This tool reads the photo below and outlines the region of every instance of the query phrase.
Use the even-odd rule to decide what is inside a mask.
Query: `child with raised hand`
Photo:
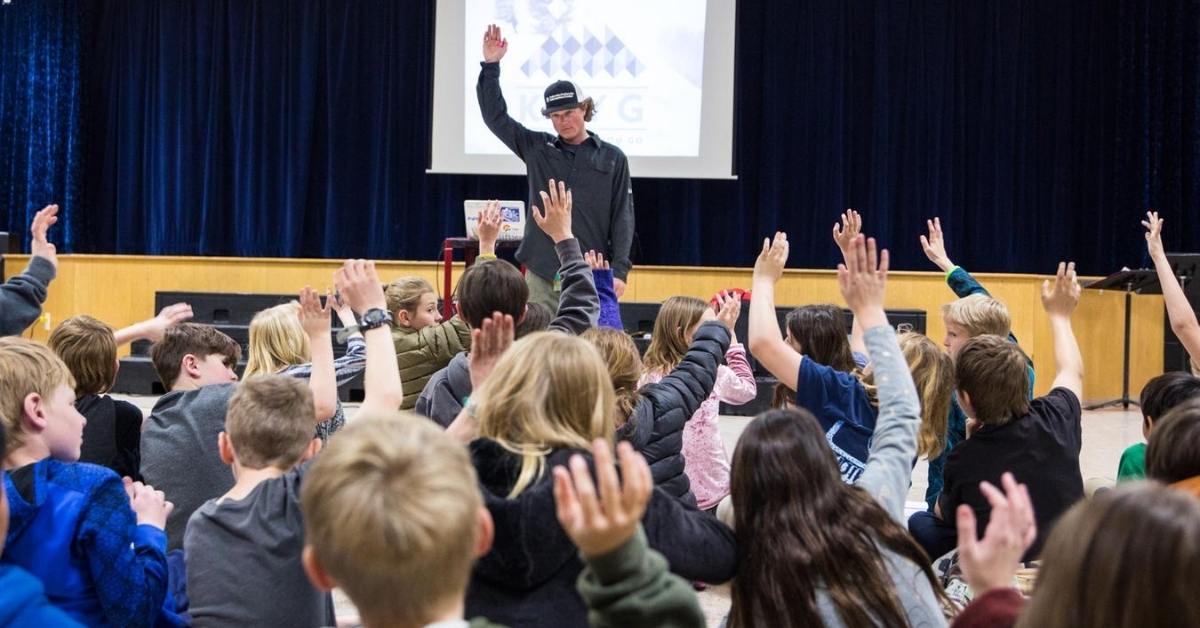
[[[924,553],[905,531],[902,520],[920,421],[919,398],[896,338],[883,310],[888,264],[887,251],[877,255],[875,241],[858,236],[838,274],[839,288],[864,330],[864,340],[876,373],[880,415],[860,480],[853,487],[840,479],[834,452],[822,434],[823,426],[806,410],[773,410],[751,421],[734,452],[732,501],[739,552],[738,573],[734,580],[728,625],[732,628],[777,624],[783,617],[791,625],[836,625],[943,626],[944,595]],[[768,296],[786,258],[786,235],[779,233],[765,244],[757,266],[752,308],[752,326],[765,324],[759,297]],[[779,333],[772,316],[769,324]]]
[[[324,351],[325,347],[314,347],[310,341],[305,325],[322,325],[316,318],[319,311],[305,312],[299,303],[291,302],[272,307],[259,312],[253,317],[249,326],[248,359],[243,378],[267,374],[277,374],[304,379],[312,377],[315,362],[313,350]],[[336,299],[329,294],[326,307],[318,309],[327,316],[334,310],[343,326],[352,332],[346,338],[347,347],[344,355],[333,360],[334,377],[338,386],[347,383],[365,369],[365,345],[351,309],[345,304],[335,304]],[[332,417],[317,424],[316,436],[324,442],[345,424],[345,414],[334,390],[335,407]]]
[[[470,450],[486,506],[495,524],[495,547],[476,564],[467,599],[467,613],[514,625],[539,627],[586,626],[586,606],[573,585],[584,564],[553,514],[551,469],[585,453],[597,437],[611,442],[614,437],[615,400],[610,376],[594,346],[584,339],[560,333],[542,332],[520,339],[485,367],[492,374],[484,380],[475,376],[475,357],[488,342],[473,338],[472,374],[478,388],[458,420],[476,424],[476,430],[462,430],[470,439]],[[731,531],[714,517],[683,504],[669,494],[656,488],[642,520],[650,546],[665,555],[674,572],[690,581],[721,582],[731,577],[736,563]],[[696,337],[713,334],[726,343],[728,331],[717,322],[703,323]],[[512,329],[507,316],[502,325],[493,322],[491,329]]]
[[[333,603],[327,591],[315,589],[307,579],[302,564],[305,530],[299,499],[313,458],[321,448],[321,440],[312,438],[313,395],[294,378],[266,375],[248,378],[230,401],[226,429],[218,438],[221,459],[230,465],[237,482],[224,496],[209,501],[189,519],[185,544],[193,625],[277,625],[300,626],[334,625]],[[335,275],[335,283],[347,306],[363,317],[366,351],[365,399],[359,411],[369,414],[395,410],[403,388],[392,348],[388,324],[379,318],[386,303],[372,263],[348,259]],[[302,299],[302,319],[330,318],[328,309],[322,309],[314,294]]]
[[[546,328],[550,330],[577,335],[594,326],[599,313],[599,304],[591,271],[572,229],[572,196],[565,184],[551,179],[548,192],[541,192],[544,211],[533,205],[530,213],[539,228],[552,239],[561,264],[562,290],[555,315]],[[501,260],[479,262],[467,269],[458,283],[457,294],[459,315],[472,329],[477,329],[496,312],[512,317],[518,329],[529,332],[531,326],[523,325],[529,298],[529,289],[524,278],[515,266]],[[470,398],[473,389],[469,375],[468,357],[465,352],[456,355],[446,367],[433,375],[417,400],[416,411],[447,427],[459,414]]]
[[[959,509],[959,554],[963,573],[976,596],[955,620],[953,628],[1073,628],[1077,626],[1105,626],[1126,628],[1200,625],[1200,599],[1195,594],[1195,583],[1200,576],[1200,502],[1194,496],[1149,482],[1130,483],[1096,495],[1073,506],[1050,533],[1032,593],[1028,600],[1011,585],[1023,555],[1037,534],[1035,506],[1025,485],[1020,486],[1006,473],[1004,494],[990,485],[981,487],[988,495],[993,514],[982,540],[976,541],[977,528],[967,509]]]
[[[1020,344],[1011,330],[1011,317],[1006,306],[995,298],[968,272],[951,261],[947,254],[944,234],[938,217],[927,221],[928,235],[920,236],[920,243],[928,259],[944,272],[949,286],[959,298],[955,301],[944,305],[942,311],[946,334],[943,345],[953,359],[965,342],[976,336],[990,334],[1006,337],[1015,345]],[[951,395],[945,444],[941,453],[929,461],[926,501],[931,513],[943,486],[943,471],[948,453],[966,437],[966,416],[958,404],[957,398]],[[1026,356],[1026,370],[1028,378],[1027,397],[1032,400],[1035,380],[1033,361]]]
[[[592,269],[593,277],[600,305],[600,311],[597,323],[598,327],[620,330],[624,329],[621,319],[618,301],[614,286],[614,278],[610,263],[605,259],[603,254],[595,251],[588,251],[585,255],[586,260]]]
[[[433,374],[446,367],[456,355],[470,349],[471,328],[458,314],[444,321],[437,305],[438,297],[433,287],[424,277],[410,276],[394,280],[386,287],[387,309],[393,315],[392,334],[396,357],[406,389],[401,410],[412,410]],[[478,216],[479,262],[496,260],[495,248],[501,225],[501,212],[498,201],[490,201]]]
[[[229,400],[236,391],[237,376],[233,369],[241,352],[236,342],[211,326],[185,323],[167,330],[162,340],[151,346],[151,358],[164,387],[170,391],[160,397],[145,422],[141,445],[141,470],[143,479],[169,492],[176,506],[167,524],[169,549],[182,549],[185,528],[190,515],[206,501],[224,494],[236,483],[228,466],[222,462],[218,447],[218,435],[223,429]],[[300,324],[308,338],[313,366],[307,380],[312,395],[315,423],[331,419],[337,408],[337,386],[334,373],[331,327],[332,298],[327,296],[324,308],[317,293],[308,286],[300,294]]]
[[[744,348],[737,340],[733,327],[741,313],[741,295],[723,292],[718,296],[719,314],[714,315],[712,306],[692,297],[673,297],[664,302],[656,319],[651,342],[644,359],[646,371],[638,383],[644,398],[654,399],[647,387],[666,381],[697,348],[693,344],[702,321],[716,319],[726,326],[731,340],[723,356],[701,362],[706,368],[699,386],[692,385],[697,368],[692,367],[681,371],[668,385],[684,403],[677,406],[683,408],[682,443],[683,469],[699,509],[715,512],[716,507],[729,493],[729,462],[718,424],[721,403],[740,405],[756,399],[757,385]],[[673,431],[665,429],[673,404],[662,405],[661,399],[652,421],[656,432],[669,434]],[[710,391],[696,408],[694,402],[688,403],[696,392]],[[697,353],[693,359],[706,357]]]
[[[59,324],[51,334],[48,344],[66,364],[75,380],[76,408],[87,420],[83,434],[83,442],[79,461],[102,465],[114,470],[120,476],[140,480],[140,443],[143,414],[138,407],[128,402],[114,399],[106,394],[114,384],[119,366],[117,351],[121,344],[137,339],[160,340],[167,330],[189,319],[193,314],[188,304],[175,304],[166,307],[156,316],[117,331],[105,323],[89,316],[72,317]]]
[[[497,533],[490,513],[485,506],[467,450],[425,420],[410,415],[377,412],[355,419],[314,462],[300,497],[307,529],[304,563],[312,583],[323,589],[342,588],[353,602],[365,627],[411,628],[436,625],[502,628],[486,614],[465,621],[464,604],[473,563],[489,552]],[[668,573],[664,558],[649,548],[639,527],[654,493],[646,464],[628,445],[618,448],[623,482],[618,486],[609,442],[593,444],[597,481],[593,481],[584,460],[556,468],[551,507],[576,556],[581,556],[586,566],[571,585],[587,606],[587,616],[575,625],[640,627],[699,628],[706,624],[697,600],[684,581]]]
[[[158,621],[171,623],[179,619],[167,610],[175,607],[168,590],[165,523],[173,508],[162,492],[141,483],[121,479],[111,469],[75,461],[79,457],[84,419],[75,408],[72,376],[64,363],[46,346],[19,338],[1,338],[0,343],[0,412],[8,437],[4,458],[6,505],[11,517],[1,562],[20,567],[41,580],[51,603],[80,623],[88,625],[149,626]]]
[[[1145,238],[1150,256],[1153,262],[1163,291],[1163,298],[1172,330],[1188,353],[1191,363],[1193,373],[1200,375],[1200,324],[1167,258],[1161,237],[1164,220],[1159,217],[1157,212],[1148,211],[1146,220],[1141,223],[1146,229]]]
[[[943,518],[964,504],[973,508],[981,530],[986,527],[991,505],[978,488],[983,480],[997,485],[1003,472],[1010,472],[1028,486],[1037,515],[1038,528],[1044,534],[1059,516],[1084,495],[1079,460],[1081,445],[1081,399],[1083,382],[1083,361],[1069,320],[1078,303],[1080,290],[1073,263],[1060,263],[1055,279],[1042,284],[1042,301],[1052,329],[1057,373],[1050,393],[1031,401],[1027,399],[1027,362],[1023,351],[1007,339],[992,334],[971,338],[960,349],[955,361],[959,404],[976,426],[970,437],[957,445],[948,455],[945,470],[945,484],[933,512],[917,512],[909,519],[909,531],[934,559],[954,549],[956,533],[954,526]],[[1026,555],[1031,559],[1037,556],[1045,538],[1040,536]]]
[[[30,262],[24,271],[0,285],[0,336],[19,335],[41,316],[41,307],[47,297],[48,284],[56,277],[57,267],[56,247],[47,238],[49,228],[57,222],[58,205],[48,205],[36,213],[30,228],[31,237]]]
[[[624,331],[597,328],[586,331],[582,337],[595,345],[607,367],[616,396],[616,435],[618,439],[629,442],[649,463],[656,486],[692,506],[698,501],[685,467],[694,463],[685,456],[686,431],[713,390],[723,358],[727,352],[740,301],[723,297],[721,312],[717,314],[706,303],[701,306],[700,320],[690,334],[690,342],[683,357],[667,376],[650,383],[641,382],[644,369],[637,347]],[[725,334],[714,328],[701,328],[700,323],[718,319],[725,328]],[[728,493],[728,467],[725,461],[725,472],[722,491]]]

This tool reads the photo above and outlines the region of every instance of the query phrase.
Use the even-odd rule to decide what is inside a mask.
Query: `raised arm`
[[[834,223],[833,230],[833,238],[842,254],[843,262],[847,260],[855,238],[862,232],[862,219],[860,214],[852,209],[848,209],[842,214],[840,223]],[[856,317],[852,323],[852,329],[850,337],[850,346],[853,353],[864,355],[868,352],[863,335],[863,328]]]
[[[1073,331],[1070,318],[1079,301],[1081,288],[1077,280],[1074,262],[1060,263],[1053,283],[1047,279],[1042,285],[1042,303],[1050,319],[1054,344],[1056,368],[1056,376],[1051,388],[1063,387],[1073,392],[1078,399],[1082,400],[1084,367],[1079,347]]]
[[[48,205],[36,214],[31,225],[31,257],[28,267],[20,274],[0,285],[0,336],[18,335],[35,322],[41,313],[41,306],[48,296],[47,287],[56,275],[57,267],[56,247],[47,240],[48,229],[57,221],[58,205]]]
[[[920,421],[920,400],[894,330],[889,324],[883,307],[889,259],[887,250],[877,253],[875,239],[855,238],[845,263],[838,268],[838,283],[844,298],[865,331],[865,338],[875,371],[879,409],[879,413],[866,467],[858,485],[871,494],[898,521],[903,521],[904,506],[917,446],[916,436]]]
[[[479,245],[479,260],[496,259],[496,243],[499,236],[502,220],[502,215],[498,200],[491,200],[481,212],[478,217],[477,233]]]
[[[700,325],[681,363],[659,382],[644,387],[641,392],[644,396],[655,400],[658,407],[680,408],[680,416],[690,418],[713,391],[719,367],[729,346],[730,338],[729,328],[723,324],[714,324],[711,318]]]
[[[1162,286],[1164,302],[1172,330],[1180,340],[1194,363],[1200,363],[1200,324],[1175,275],[1166,256],[1161,239],[1161,232],[1164,221],[1158,217],[1157,212],[1149,211],[1146,220],[1141,223],[1148,229],[1145,235],[1149,252]]]
[[[549,179],[547,192],[540,192],[545,213],[536,206],[531,207],[531,213],[536,223],[555,244],[555,249],[560,261],[560,271],[562,290],[556,315],[549,325],[549,329],[577,335],[594,326],[600,314],[600,304],[591,270],[572,231],[572,195],[564,183]]]
[[[365,397],[359,412],[390,412],[399,408],[403,400],[403,390],[389,325],[384,324],[365,331],[367,361],[364,381]],[[373,262],[361,260],[347,260],[333,278],[338,291],[360,317],[371,309],[387,312],[386,300]]]
[[[594,284],[600,305],[600,309],[597,326],[623,330],[615,284],[615,278],[609,261],[605,259],[603,254],[595,251],[588,251],[585,255],[585,259],[591,268]]]
[[[796,391],[799,367],[804,357],[792,348],[784,339],[775,315],[775,285],[781,277],[788,255],[787,234],[778,231],[772,240],[764,239],[763,247],[757,259],[754,269],[750,310],[748,347],[751,354],[773,375],[788,388]]]
[[[653,491],[653,483],[647,462],[627,443],[618,444],[621,472],[620,480],[612,461],[609,442],[598,440],[593,444],[596,482],[581,455],[570,460],[570,470],[561,466],[554,469],[554,492],[557,517],[563,529],[584,555],[586,565],[576,584],[589,608],[589,624],[593,626],[618,626],[693,627],[705,625],[705,617],[689,584],[668,572],[666,561],[658,553],[648,549],[640,524]]]
[[[299,314],[300,321],[309,339],[311,354],[311,370],[308,381],[313,398],[314,410],[317,424],[334,417],[338,404],[331,330],[331,317],[334,298],[328,294],[322,307],[320,296],[311,287],[307,286],[299,294],[300,309]]]
[[[148,340],[155,342],[161,340],[166,330],[192,318],[193,314],[191,306],[186,303],[177,303],[165,307],[154,317],[123,328],[114,332],[116,343],[119,346],[138,340]]]
[[[509,115],[499,82],[500,70],[499,63],[507,51],[507,41],[502,35],[499,26],[492,24],[486,30],[483,39],[483,61],[477,83],[477,98],[482,116],[489,130],[520,158],[524,159],[526,148],[541,135],[526,128]]]

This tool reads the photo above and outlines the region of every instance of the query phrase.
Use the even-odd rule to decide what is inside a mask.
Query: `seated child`
[[[186,525],[192,513],[206,501],[224,494],[234,486],[235,480],[228,466],[222,462],[217,444],[219,433],[223,430],[228,401],[236,391],[237,376],[233,369],[241,352],[237,343],[211,326],[186,323],[167,331],[163,339],[151,347],[151,356],[155,369],[168,392],[159,398],[146,421],[141,443],[141,472],[146,481],[167,491],[176,505],[167,522],[168,547],[172,550],[181,549]],[[308,288],[301,295],[301,315],[311,348],[314,368],[309,382],[317,422],[332,418],[336,408],[336,384],[334,376],[329,303],[323,309],[315,292]]]
[[[475,559],[488,554],[497,531],[480,493],[475,472],[466,449],[425,420],[412,416],[381,413],[356,418],[314,462],[302,489],[301,502],[307,530],[304,565],[313,583],[327,591],[339,586],[352,599],[366,628],[441,626],[501,627],[482,616],[464,622],[464,602]],[[646,464],[627,444],[619,448],[623,481],[619,489],[609,443],[594,444],[595,466],[601,487],[597,490],[581,457],[553,470],[558,521],[587,564],[574,583],[588,608],[589,623],[594,626],[702,628],[706,621],[688,584],[667,572],[666,560],[648,546],[639,525],[653,489]]]
[[[939,218],[927,221],[928,235],[920,238],[922,247],[928,259],[946,273],[947,283],[959,299],[941,307],[946,334],[943,344],[952,359],[969,339],[986,334],[1007,337],[1014,345],[1019,342],[1011,330],[1012,321],[1007,307],[994,297],[969,273],[952,262],[946,253],[945,240]],[[951,395],[946,446],[939,456],[930,460],[926,501],[932,511],[943,485],[943,470],[948,452],[966,437],[966,417],[958,403],[957,396]],[[1028,399],[1032,399],[1035,382],[1035,373],[1032,361],[1027,357]]]
[[[782,275],[782,268],[769,265],[756,271],[750,314],[750,353],[788,389],[796,391],[795,405],[811,412],[822,425],[838,463],[843,480],[850,484],[856,483],[864,472],[877,417],[876,387],[870,370],[865,376],[858,368],[849,373],[820,363],[800,352],[782,336],[775,315],[774,294],[775,284]],[[931,397],[947,389],[946,382],[950,376],[942,361],[920,359],[918,335],[913,334],[904,344],[913,343],[904,352],[915,380],[933,384],[922,386],[920,391],[922,408],[933,408],[942,402]],[[831,323],[836,317],[821,317],[830,331],[825,334],[831,345],[841,347],[838,351],[823,350],[826,355],[843,355],[838,365],[844,368],[850,363],[845,358],[850,352],[850,344],[845,335],[844,326],[836,330]],[[935,437],[943,433],[938,420],[923,422],[922,431]],[[776,238],[782,242],[780,251],[787,252],[786,235],[781,233]],[[763,251],[774,250],[771,242],[766,241]]]
[[[73,627],[81,625],[49,603],[45,595],[42,583],[23,569],[0,560],[0,625],[16,628],[34,628],[40,626],[60,626]],[[2,557],[7,535],[9,522],[9,512],[5,489],[6,482],[0,482],[0,555]],[[0,452],[5,451],[7,446],[7,435],[4,421],[0,421]]]
[[[311,378],[313,368],[310,343],[299,316],[300,306],[296,301],[261,310],[253,317],[249,326],[248,357],[243,378],[264,374],[279,374],[291,377]],[[346,352],[332,362],[338,387],[358,376],[365,369],[365,345],[361,333],[353,331],[346,336]],[[324,442],[345,424],[345,415],[341,403],[335,398],[335,410],[332,417],[317,424],[316,436]],[[345,305],[338,306],[335,301],[335,310],[341,324],[349,330],[357,330],[356,320],[350,308]]]
[[[332,626],[336,624],[330,594],[313,589],[300,565],[305,533],[298,499],[308,465],[301,465],[320,449],[321,441],[313,436],[312,395],[306,386],[295,379],[277,375],[261,375],[246,379],[229,401],[224,430],[219,437],[220,456],[231,468],[237,482],[225,495],[205,502],[189,519],[184,539],[191,618],[193,626],[228,625]]]
[[[838,274],[842,292],[864,329],[864,341],[877,373],[880,412],[865,471],[856,486],[847,485],[838,474],[830,445],[822,436],[823,428],[807,410],[772,410],[752,420],[741,437],[734,452],[732,501],[739,553],[738,573],[733,582],[729,626],[944,626],[945,595],[923,552],[903,528],[904,502],[918,445],[919,397],[883,308],[887,266],[886,251],[877,263],[875,242],[858,237]],[[756,261],[752,316],[757,313],[763,289],[769,293],[787,258],[787,237],[779,233]]]
[[[1080,290],[1072,264],[1061,264],[1052,286],[1047,281],[1042,290],[1042,303],[1050,319],[1054,340],[1057,375],[1049,395],[1028,401],[1027,357],[1012,341],[995,335],[978,336],[964,343],[956,358],[956,376],[960,406],[978,428],[949,453],[945,469],[945,484],[933,513],[917,512],[909,520],[909,530],[934,560],[955,548],[956,525],[943,517],[952,517],[960,504],[973,508],[980,531],[985,530],[991,506],[978,487],[984,481],[999,485],[1002,472],[1012,472],[1017,481],[1027,485],[1037,514],[1038,539],[1026,554],[1032,559],[1039,554],[1042,542],[1056,519],[1083,495],[1083,484],[1079,465],[1083,363],[1069,319],[1078,302]]]
[[[785,319],[785,342],[795,350],[815,362],[846,373],[860,372],[867,363],[865,355],[854,352],[846,335],[844,314],[841,307],[830,304],[811,304],[795,308],[788,313]],[[785,408],[793,405],[797,392],[780,383],[776,385],[773,396],[772,407]]]
[[[393,280],[386,289],[388,311],[393,315],[393,337],[402,380],[406,387],[401,410],[412,410],[416,405],[417,401],[433,374],[445,368],[455,356],[470,349],[471,328],[457,315],[444,322],[437,306],[437,295],[433,287],[426,279],[413,276]],[[492,201],[479,214],[477,231],[479,242],[478,262],[496,260],[495,247],[500,230],[501,216],[498,201]]]
[[[1165,373],[1151,379],[1142,389],[1139,404],[1143,415],[1142,432],[1145,439],[1149,440],[1157,419],[1162,418],[1173,408],[1193,398],[1200,398],[1200,379],[1187,373],[1177,371]],[[1118,465],[1117,480],[1119,482],[1144,478],[1146,474],[1146,443],[1138,443],[1127,448],[1122,454]]]
[[[149,626],[160,620],[171,622],[166,610],[175,606],[168,592],[166,538],[162,530],[172,507],[162,492],[141,483],[124,483],[113,471],[96,465],[74,462],[79,456],[85,419],[76,411],[72,377],[68,369],[48,347],[20,338],[1,338],[0,347],[0,414],[7,436],[4,461],[4,490],[10,519],[0,563],[19,567],[41,580],[49,601],[76,621],[85,625]]]
[[[230,401],[224,432],[217,437],[221,458],[230,465],[237,481],[225,496],[210,500],[191,516],[184,539],[192,617],[196,625],[253,625],[320,626],[335,625],[331,596],[310,586],[301,566],[305,530],[298,499],[310,465],[305,462],[319,451],[321,442],[312,438],[313,402],[310,392],[293,378],[265,375],[247,379]],[[402,388],[386,317],[363,331],[367,363],[364,381],[366,396],[359,411],[369,414],[393,410],[399,405]],[[373,312],[385,313],[386,302],[372,263],[349,259],[335,275],[335,283],[347,306],[365,317]],[[306,321],[322,310],[302,298],[302,305],[309,305]]]
[[[549,195],[544,195],[545,214],[534,205],[531,212],[537,225],[554,241],[559,260],[562,289],[556,316],[547,329],[577,335],[594,326],[599,313],[599,304],[590,268],[571,230],[571,200],[564,184],[550,181]],[[485,319],[497,312],[511,316],[520,329],[529,298],[529,288],[517,267],[502,260],[486,260],[472,265],[460,278],[457,288],[459,318],[473,329],[479,329]],[[464,352],[455,356],[448,365],[432,376],[417,400],[415,411],[445,427],[449,426],[462,410],[472,391],[468,367],[468,354]]]
[[[84,430],[80,461],[102,465],[115,471],[118,476],[140,480],[140,444],[143,415],[141,409],[126,401],[116,400],[106,394],[115,381],[118,367],[117,346],[113,328],[101,321],[86,315],[65,319],[51,334],[48,343],[69,368],[75,380],[76,408],[87,420]]]
[[[592,328],[581,336],[597,348],[607,367],[616,395],[616,437],[629,443],[647,459],[656,486],[687,504],[695,506],[696,499],[685,471],[684,444],[686,426],[712,391],[722,359],[726,355],[736,313],[732,301],[724,312],[725,334],[714,326],[694,330],[686,354],[668,376],[639,388],[644,369],[637,347],[626,332],[607,328]],[[701,321],[718,320],[711,307],[704,306]]]
[[[1200,497],[1200,399],[1192,399],[1167,412],[1151,434],[1145,457],[1147,477],[1191,493]]]
[[[721,360],[716,361],[717,368],[711,392],[691,414],[684,414],[682,446],[684,470],[699,509],[712,511],[729,493],[729,461],[718,423],[721,402],[738,406],[754,400],[757,395],[757,384],[744,349],[732,331],[741,311],[741,296],[730,297],[723,293],[720,297],[722,320],[731,334],[731,341]],[[656,318],[651,341],[644,359],[645,373],[639,382],[639,388],[661,382],[681,364],[705,315],[713,310],[708,303],[691,297],[671,297],[663,303]],[[671,385],[678,389],[688,385],[684,382]]]

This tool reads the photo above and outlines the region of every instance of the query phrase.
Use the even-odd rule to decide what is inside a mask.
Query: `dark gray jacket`
[[[585,249],[603,252],[610,261],[615,278],[625,280],[632,266],[630,255],[635,226],[632,190],[627,157],[619,148],[603,141],[595,133],[589,133],[589,139],[577,146],[566,146],[554,135],[528,129],[509,116],[499,83],[500,63],[483,63],[477,84],[477,97],[485,125],[527,166],[528,196],[531,205],[542,206],[539,192],[546,191],[549,178],[566,182],[572,191],[574,206],[573,230]],[[552,279],[556,270],[551,241],[527,216],[527,229],[516,256],[529,270],[546,279]]]
[[[599,315],[600,307],[591,269],[584,258],[577,239],[569,239],[555,245],[555,250],[560,262],[559,274],[562,280],[562,291],[556,316],[549,325],[549,330],[578,335],[595,325]],[[432,419],[443,427],[448,427],[462,409],[464,398],[470,395],[472,388],[469,375],[468,355],[464,352],[455,356],[446,367],[433,374],[416,402],[415,412]]]
[[[31,258],[28,266],[22,273],[11,278],[0,286],[0,336],[19,335],[38,319],[41,313],[41,306],[47,298],[47,285],[56,277],[56,269],[50,261],[44,258],[35,256]]]
[[[617,430],[617,437],[628,442],[645,457],[650,466],[655,485],[671,495],[691,505],[696,503],[688,478],[684,472],[685,462],[682,452],[682,441],[685,424],[696,412],[712,392],[719,367],[724,361],[724,355],[729,346],[731,339],[728,329],[717,321],[700,325],[683,360],[672,372],[659,382],[647,385],[640,389],[640,398],[627,422]]]

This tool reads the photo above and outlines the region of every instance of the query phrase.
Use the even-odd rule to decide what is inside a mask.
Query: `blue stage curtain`
[[[60,218],[54,236],[59,245],[69,250],[75,245],[79,229],[75,218],[83,211],[80,202],[80,188],[83,128],[81,118],[82,87],[80,74],[81,38],[88,11],[81,5],[69,0],[40,0],[0,5],[0,217],[0,230],[6,230],[23,239],[27,251],[29,237],[28,229],[34,213],[46,204],[60,204]]]
[[[1169,250],[1200,250],[1200,231],[1195,224],[1200,197],[1200,10],[1193,0],[1100,0],[1087,2],[910,0],[773,2],[741,0],[738,5],[735,181],[634,180],[639,242],[635,261],[645,264],[750,265],[764,236],[778,228],[790,232],[794,267],[829,267],[838,261],[829,228],[845,206],[864,212],[868,231],[892,249],[895,268],[932,269],[918,248],[925,217],[941,216],[953,258],[974,271],[1050,272],[1059,259],[1075,259],[1084,273],[1099,274],[1146,261],[1138,220],[1147,206],[1166,213]],[[28,80],[53,83],[72,72],[65,59],[81,59],[69,106],[83,113],[83,159],[55,158],[33,169],[63,184],[46,188],[66,202],[73,226],[67,250],[92,252],[433,259],[443,235],[461,233],[463,198],[519,197],[525,188],[519,177],[427,175],[435,2],[227,0],[176,2],[100,1],[76,40],[58,39],[56,71],[33,71]],[[17,0],[0,10],[7,86],[10,58],[39,58],[64,3]],[[34,176],[15,179],[6,156],[0,195],[21,214],[46,201],[24,191],[43,184]],[[77,138],[79,125],[42,107],[22,129],[49,129],[54,137]],[[39,133],[11,140],[6,126],[4,156],[46,139]],[[0,89],[0,113],[27,106],[19,90]],[[20,23],[3,15],[14,8],[46,14]],[[57,139],[48,153],[31,152],[42,160],[65,149]],[[81,181],[81,200],[73,197],[73,180]]]

